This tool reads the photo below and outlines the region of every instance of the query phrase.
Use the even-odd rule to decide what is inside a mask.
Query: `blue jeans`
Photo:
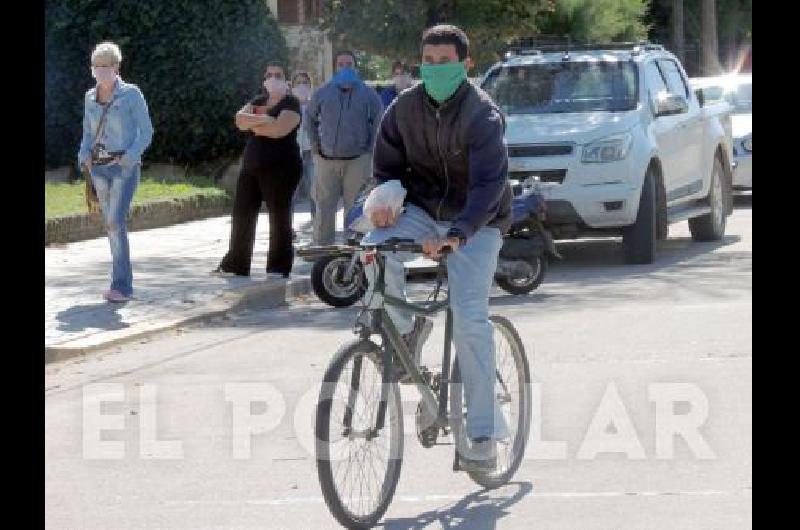
[[[472,439],[485,436],[499,440],[508,437],[508,430],[497,401],[495,389],[496,367],[492,325],[489,320],[489,297],[499,252],[502,245],[502,236],[498,228],[484,227],[468,239],[467,243],[447,258],[448,283],[451,309],[453,314],[453,340],[462,378],[467,409],[467,435]],[[407,205],[394,226],[369,232],[363,239],[364,243],[378,243],[393,237],[412,238],[418,242],[443,237],[452,224],[448,222],[437,222],[422,209],[412,204]],[[387,294],[397,297],[405,298],[405,272],[402,262],[417,256],[400,253],[386,255],[385,281]],[[387,305],[387,312],[400,333],[409,333],[413,327],[413,314]],[[377,307],[381,302],[373,295],[372,288],[377,272],[375,264],[364,267],[370,286],[364,298],[371,307]]]
[[[132,167],[125,167],[118,164],[103,166],[92,167],[92,179],[101,206],[103,221],[105,225],[109,240],[112,258],[112,274],[111,289],[116,290],[126,296],[132,296],[133,292],[129,245],[126,224],[127,215],[140,178],[140,165],[136,164]]]

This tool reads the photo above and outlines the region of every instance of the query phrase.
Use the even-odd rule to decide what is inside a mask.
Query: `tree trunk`
[[[683,0],[673,0],[672,37],[674,53],[682,63],[685,61],[684,52],[684,4]]]
[[[716,16],[716,0],[702,0],[702,70],[704,75],[716,75],[720,72],[720,68],[718,54],[718,42]]]

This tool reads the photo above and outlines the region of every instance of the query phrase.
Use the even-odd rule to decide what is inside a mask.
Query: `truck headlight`
[[[752,135],[749,136],[743,140],[742,145],[743,149],[751,153],[752,151]]]
[[[582,163],[602,163],[622,160],[628,156],[632,143],[632,136],[629,132],[624,134],[610,136],[585,145],[582,152]]]

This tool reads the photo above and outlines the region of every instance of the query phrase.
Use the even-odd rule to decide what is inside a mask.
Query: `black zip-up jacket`
[[[500,111],[485,92],[465,80],[453,96],[438,106],[425,92],[422,83],[402,92],[388,108],[381,123],[374,153],[374,176],[378,184],[398,178],[407,191],[406,200],[422,208],[436,220],[453,221],[453,227],[468,238],[484,226],[498,227],[503,234],[510,228],[512,191],[507,179],[507,152],[504,136],[505,123]]]

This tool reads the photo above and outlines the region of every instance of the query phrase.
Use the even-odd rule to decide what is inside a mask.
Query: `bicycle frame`
[[[422,396],[422,401],[435,421],[437,428],[447,428],[449,424],[447,409],[450,374],[453,319],[448,296],[443,300],[421,303],[412,303],[385,293],[385,259],[380,252],[373,252],[372,257],[379,262],[379,272],[373,291],[383,297],[383,306],[378,309],[370,309],[373,325],[379,331],[383,340],[383,374],[380,401],[375,426],[368,438],[374,437],[384,426],[389,387],[394,365],[393,350]],[[434,393],[431,387],[413,361],[412,355],[401,335],[391,320],[386,309],[387,305],[407,310],[416,315],[431,316],[443,310],[447,310],[446,317],[442,370],[438,398]],[[354,361],[347,407],[343,424],[346,430],[350,430],[350,421],[360,378],[361,358]],[[435,292],[437,296],[446,270],[446,254],[443,255],[438,267],[437,284]],[[368,336],[369,332],[364,330],[362,336]]]

